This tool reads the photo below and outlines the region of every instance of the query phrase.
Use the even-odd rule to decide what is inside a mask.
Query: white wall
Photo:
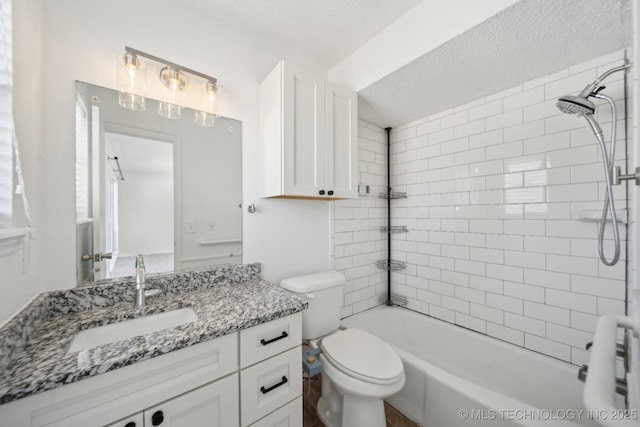
[[[258,136],[258,83],[282,57],[299,62],[299,58],[287,58],[283,52],[274,52],[271,47],[219,22],[186,5],[164,0],[89,2],[78,0],[63,0],[44,4],[44,64],[47,70],[47,83],[43,89],[43,105],[45,134],[43,175],[42,208],[50,219],[43,225],[40,253],[63,253],[57,260],[43,259],[41,271],[46,272],[47,280],[41,279],[46,289],[72,286],[74,280],[73,237],[73,146],[66,143],[73,138],[73,107],[74,79],[114,88],[116,80],[116,59],[127,45],[217,77],[225,99],[225,114],[243,121],[243,189],[245,204],[255,202],[258,206],[258,214],[244,216],[245,262],[262,261],[265,265],[265,277],[274,280],[300,270],[287,261],[295,257],[303,269],[323,269],[328,267],[329,226],[327,204],[301,201],[286,202],[258,200],[257,152]],[[290,229],[295,229],[297,245],[278,244]]]
[[[13,18],[15,23],[13,27],[14,49],[14,117],[17,136],[20,142],[22,163],[24,171],[25,184],[33,213],[37,214],[39,203],[37,195],[40,190],[38,183],[38,169],[41,164],[40,151],[41,138],[40,125],[41,121],[40,112],[33,106],[40,105],[41,93],[42,12],[41,1],[13,1]],[[20,250],[9,256],[0,258],[0,282],[3,286],[3,297],[0,301],[0,324],[12,316],[40,292],[41,288],[36,279],[36,254],[34,246],[38,240],[30,240]],[[15,226],[22,227],[27,225],[24,215],[22,200],[18,199],[14,204]]]
[[[16,69],[21,81],[17,83],[27,95],[15,114],[24,138],[24,162],[38,229],[37,247],[29,262],[40,261],[29,270],[33,276],[28,278],[14,268],[0,267],[0,275],[20,282],[0,303],[0,321],[6,319],[42,290],[65,288],[75,285],[75,212],[74,143],[74,81],[79,80],[112,88],[116,88],[116,61],[126,45],[217,77],[225,100],[224,115],[243,121],[243,204],[257,203],[258,213],[243,213],[244,262],[263,262],[264,278],[274,280],[308,271],[327,270],[330,266],[330,241],[329,204],[323,202],[264,200],[258,198],[258,84],[281,58],[308,68],[309,64],[301,58],[276,50],[270,45],[211,17],[188,5],[165,0],[90,2],[82,0],[60,0],[44,3],[39,0],[15,1],[16,17],[14,28],[23,36],[16,43],[18,50]],[[40,81],[41,63],[46,72],[46,81]],[[149,96],[158,98],[160,94],[152,90]],[[314,70],[317,74],[326,75],[326,70]],[[5,264],[19,265],[9,260]]]
[[[578,221],[582,210],[601,210],[604,191],[598,144],[584,119],[561,114],[554,105],[558,96],[576,92],[607,69],[622,63],[623,52],[617,52],[520,85],[511,89],[399,127],[392,132],[392,188],[409,193],[409,199],[393,201],[392,224],[409,226],[406,235],[393,234],[391,258],[407,262],[407,269],[392,274],[394,291],[409,298],[409,308],[576,364],[587,363],[588,354],[583,347],[591,339],[598,316],[605,314],[623,314],[625,310],[625,259],[613,267],[605,267],[597,258],[597,223]],[[616,100],[620,111],[623,95],[622,72],[606,79],[607,93]],[[349,301],[354,308],[371,303],[372,290],[366,289]],[[597,116],[607,136],[611,125],[611,118],[605,105],[598,108]],[[618,209],[624,208],[624,186],[614,188]],[[618,164],[624,165],[624,148],[619,146],[617,153]],[[605,253],[612,254],[609,229]],[[349,249],[356,253],[362,249],[353,244]],[[347,219],[336,212],[336,220]],[[624,123],[620,117],[618,130]]]
[[[378,194],[386,192],[387,182],[386,170],[387,158],[386,132],[361,120],[358,124],[358,175],[359,183],[370,186],[370,194],[360,194],[357,199],[336,201],[333,213],[333,237],[334,269],[343,273],[347,279],[342,317],[348,316],[378,305],[378,296],[386,292],[387,276],[386,272],[377,268],[375,262],[387,258],[387,234],[380,231],[380,226],[387,226],[387,199],[380,199]]]

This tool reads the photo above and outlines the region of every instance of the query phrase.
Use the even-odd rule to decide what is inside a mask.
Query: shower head
[[[567,96],[560,97],[557,102],[556,105],[561,112],[568,114],[583,115],[593,115],[595,111],[595,105],[585,97],[580,96],[566,95]]]
[[[588,100],[589,97],[597,95],[605,87],[599,87],[601,82],[612,73],[629,69],[630,65],[626,60],[623,65],[613,68],[607,71],[600,76],[593,82],[585,87],[578,96],[570,95],[564,96],[559,98],[556,105],[561,112],[568,114],[574,114],[586,117],[593,129],[593,121],[589,120],[589,116],[595,114],[595,106],[592,102]]]

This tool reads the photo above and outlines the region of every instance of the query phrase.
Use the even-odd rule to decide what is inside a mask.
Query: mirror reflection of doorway
[[[131,275],[135,261],[136,254],[143,253],[147,273],[169,272],[174,270],[174,171],[173,144],[165,140],[160,140],[144,136],[107,131],[105,133],[108,185],[104,208],[106,228],[105,232],[106,244],[112,248],[113,257],[109,263],[106,278],[119,277]]]
[[[119,92],[77,81],[76,104],[76,253],[77,284],[87,284],[105,279],[134,276],[135,260],[124,267],[123,275],[116,274],[115,261],[129,255],[124,239],[135,239],[136,246],[131,254],[143,253],[147,266],[156,271],[155,254],[173,252],[173,271],[228,263],[237,264],[242,262],[242,122],[224,117],[216,119],[215,127],[207,128],[194,125],[189,108],[180,120],[165,119],[157,114],[157,101],[148,98],[146,111],[131,111],[121,108],[118,102]],[[149,184],[127,201],[139,201],[147,198],[146,203],[129,213],[124,213],[122,191],[128,191],[132,171],[127,178],[127,168],[133,156],[120,150],[107,149],[106,133],[139,138],[155,146],[132,163],[134,168],[155,165],[151,158],[161,146],[173,153],[173,225],[155,227],[155,231],[173,231],[173,243],[167,243],[169,249],[146,248],[142,246],[156,239],[157,235],[148,235],[145,228],[150,221],[138,218],[129,227],[121,221],[130,219],[158,201],[160,187],[169,187],[167,175],[162,184]],[[124,171],[124,181],[119,180],[109,157],[118,157]],[[158,207],[148,219],[155,220],[158,212],[165,214],[172,211]],[[107,209],[112,215],[107,219]],[[108,238],[112,244],[107,248]],[[167,157],[166,164],[171,164]]]

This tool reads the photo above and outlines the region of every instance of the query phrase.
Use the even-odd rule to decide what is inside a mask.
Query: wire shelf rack
[[[408,230],[407,226],[380,226],[380,231],[384,233],[401,233],[408,232]]]
[[[408,198],[408,196],[406,192],[391,191],[392,192],[385,193],[387,192],[383,192],[379,193],[379,198],[382,199],[401,199]]]
[[[393,293],[390,297],[392,305],[403,306],[403,307],[407,305],[408,303],[407,297],[398,295],[393,295]],[[387,295],[383,294],[381,295],[380,295],[378,300],[380,304],[382,304],[386,305],[388,301],[388,299]]]
[[[400,261],[384,259],[385,260],[380,260],[376,262],[376,264],[377,268],[385,270],[401,270],[406,268],[406,263],[402,261]]]

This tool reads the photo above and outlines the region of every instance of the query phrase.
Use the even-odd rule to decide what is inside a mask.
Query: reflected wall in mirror
[[[158,273],[216,264],[242,262],[242,201],[241,168],[242,127],[239,121],[222,117],[216,119],[213,128],[196,126],[188,108],[177,121],[163,118],[157,114],[157,102],[148,98],[146,111],[130,111],[119,107],[117,91],[76,81],[76,211],[77,219],[76,246],[78,284],[133,275],[136,254],[143,253],[147,273]]]

